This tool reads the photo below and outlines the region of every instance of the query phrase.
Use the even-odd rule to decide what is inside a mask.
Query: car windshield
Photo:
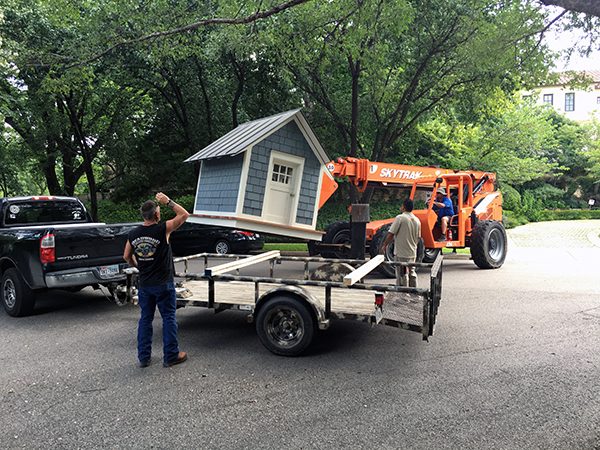
[[[5,225],[9,226],[14,225],[31,225],[38,224],[59,223],[86,222],[87,219],[84,207],[78,202],[70,201],[43,201],[34,200],[28,201],[11,203],[6,210],[5,215]]]

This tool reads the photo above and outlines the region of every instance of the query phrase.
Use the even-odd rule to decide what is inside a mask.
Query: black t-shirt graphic
[[[139,273],[139,282],[140,286],[157,286],[173,281],[173,264],[171,248],[166,238],[166,223],[161,223],[148,226],[140,226],[131,231],[128,236],[128,239],[133,248],[133,252],[137,262]]]

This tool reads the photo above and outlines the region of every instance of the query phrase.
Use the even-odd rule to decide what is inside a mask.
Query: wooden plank
[[[385,257],[382,255],[378,255],[362,265],[352,272],[344,277],[343,281],[345,286],[350,286],[356,283],[385,261]]]
[[[215,266],[210,268],[206,268],[204,272],[205,276],[211,276],[225,273],[229,272],[252,265],[257,263],[266,261],[280,257],[280,251],[271,251],[239,260]]]

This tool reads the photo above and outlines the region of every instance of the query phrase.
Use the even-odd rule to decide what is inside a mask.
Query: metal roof
[[[250,146],[260,141],[290,121],[296,118],[301,129],[308,128],[303,130],[309,138],[308,139],[318,156],[324,163],[328,161],[327,156],[313,134],[301,113],[301,108],[299,108],[271,116],[244,123],[240,125],[184,161],[189,162],[226,156],[235,156],[245,151]]]

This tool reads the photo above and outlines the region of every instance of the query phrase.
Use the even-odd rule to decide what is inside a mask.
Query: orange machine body
[[[496,187],[496,173],[476,171],[459,171],[434,167],[425,167],[376,162],[372,162],[366,159],[350,158],[340,158],[329,163],[327,168],[334,177],[341,178],[345,177],[356,186],[359,191],[363,191],[368,187],[410,187],[410,198],[414,200],[417,190],[421,191],[426,190],[430,192],[425,208],[412,211],[421,221],[422,237],[426,248],[432,249],[446,247],[458,248],[468,246],[473,225],[478,220],[502,221],[502,196]],[[440,187],[444,188],[447,196],[453,199],[455,214],[450,221],[446,241],[438,242],[439,234],[436,230],[437,215],[433,208],[436,190]],[[394,218],[370,222],[367,226],[367,241],[371,240],[376,232],[383,226],[392,222]],[[320,205],[321,207],[333,193],[337,187],[325,185],[321,192]]]

